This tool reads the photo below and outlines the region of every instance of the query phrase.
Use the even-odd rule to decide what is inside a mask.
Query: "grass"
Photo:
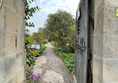
[[[65,65],[69,70],[70,72],[74,73],[74,70],[75,66],[74,65],[75,61],[75,57],[74,53],[65,53],[61,51],[59,50],[61,49],[55,48],[54,47],[55,53],[55,54],[60,56],[60,58],[64,61]]]

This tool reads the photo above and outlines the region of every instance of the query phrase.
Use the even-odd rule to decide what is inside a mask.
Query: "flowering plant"
[[[33,74],[30,76],[28,82],[31,83],[38,83],[38,80],[39,82],[41,77],[39,72],[37,75]]]

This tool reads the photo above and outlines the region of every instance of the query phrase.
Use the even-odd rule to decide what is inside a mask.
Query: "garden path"
[[[47,46],[45,47],[47,47],[43,53],[41,55],[36,61],[36,65],[34,67],[34,71],[33,73],[35,74],[40,73],[41,75],[41,79],[39,83],[74,83],[73,78],[73,76],[68,70],[65,66],[64,63],[60,58],[60,57],[55,54],[53,49],[54,47],[50,45],[50,43],[49,43],[45,45]]]

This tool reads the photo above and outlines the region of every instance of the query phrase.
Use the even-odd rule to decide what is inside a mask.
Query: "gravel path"
[[[41,75],[41,79],[39,83],[74,83],[73,78],[73,76],[68,70],[65,66],[63,61],[55,54],[53,49],[54,47],[49,44],[51,43],[46,44],[47,49],[46,47],[46,49],[36,61],[36,65],[34,67],[34,72],[35,74],[40,73]]]

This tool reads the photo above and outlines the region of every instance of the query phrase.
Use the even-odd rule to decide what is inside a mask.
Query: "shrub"
[[[57,42],[53,41],[51,43],[52,46],[57,46],[59,44]]]
[[[43,44],[47,44],[48,42],[48,40],[46,39],[42,41]]]
[[[74,48],[72,48],[69,44],[67,47],[66,45],[63,49],[63,52],[68,53],[74,53]]]
[[[63,52],[63,49],[61,48],[54,48],[54,51],[57,52]]]
[[[37,50],[33,50],[29,52],[33,55],[31,56],[36,56],[38,54]]]
[[[33,42],[33,38],[31,37],[27,34],[25,36],[25,42],[26,56],[27,56],[26,59],[26,64],[27,62],[26,69],[26,78],[28,78],[28,77],[32,72],[34,64],[35,66],[35,61],[36,59],[34,55],[36,55],[36,50],[34,54],[32,50],[31,52],[32,48],[31,50],[31,45],[36,43],[37,42]]]
[[[39,50],[41,54],[46,48],[46,46],[45,45],[41,45],[40,50]]]
[[[54,48],[55,51],[60,51],[66,53],[74,53],[74,48],[73,48],[69,45],[63,48]]]
[[[75,57],[74,53],[66,53],[62,52],[60,48],[54,48],[55,52],[55,54],[60,56],[60,58],[64,61],[65,65],[69,70],[70,71],[73,73],[74,73],[74,69]]]

